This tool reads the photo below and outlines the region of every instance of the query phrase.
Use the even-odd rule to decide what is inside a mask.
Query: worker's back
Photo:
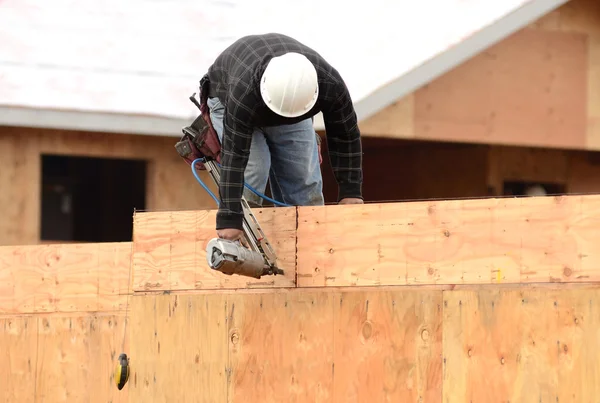
[[[295,39],[283,34],[275,33],[252,35],[245,36],[237,40],[225,49],[215,60],[208,70],[207,75],[210,82],[210,89],[209,96],[219,98],[222,102],[227,99],[228,91],[233,91],[237,94],[245,93],[255,99],[260,101],[259,86],[260,79],[267,65],[271,58],[290,52],[295,52],[304,55],[314,66],[317,72],[319,84],[327,83],[333,85],[325,87],[338,89],[345,84],[338,73],[319,53]],[[320,110],[323,98],[330,102],[331,95],[326,92],[320,93],[319,100],[311,111],[301,117],[293,119],[280,117],[274,114],[265,107],[260,107],[256,110],[260,115],[261,123],[266,126],[280,124],[288,124],[316,115]]]
[[[255,75],[259,79],[268,61],[275,56],[279,56],[288,52],[296,52],[304,55],[314,64],[318,71],[320,67],[331,68],[328,64],[316,51],[293,38],[279,33],[270,33],[266,34],[244,36],[234,42],[219,55],[208,70],[210,82],[231,83],[227,78],[243,77],[247,74]]]

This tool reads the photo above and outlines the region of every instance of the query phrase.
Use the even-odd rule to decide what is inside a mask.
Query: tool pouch
[[[199,108],[200,113],[191,125],[187,126],[182,129],[183,135],[175,146],[178,153],[190,166],[196,158],[206,158],[221,162],[221,145],[216,132],[211,122],[209,109],[207,105],[207,96],[208,90],[207,85],[207,81],[202,79],[200,89],[200,104],[195,98],[195,93],[189,99]],[[202,170],[206,169],[203,163],[196,163],[196,169]]]

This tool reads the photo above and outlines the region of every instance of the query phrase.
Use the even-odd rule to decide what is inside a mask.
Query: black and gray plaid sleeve
[[[338,201],[344,198],[362,198],[362,184],[363,180],[362,165],[362,147],[357,118],[349,91],[341,78],[334,69],[334,76],[335,80],[324,96],[325,101],[322,110],[325,127],[328,150],[332,168],[339,187]]]
[[[248,160],[254,127],[250,124],[254,121],[254,108],[258,103],[254,98],[250,87],[251,83],[239,83],[230,93],[225,104],[225,110],[223,122],[223,137],[219,189],[221,202],[217,215],[217,229],[230,228],[242,229],[243,213],[241,202],[244,185],[244,173]]]

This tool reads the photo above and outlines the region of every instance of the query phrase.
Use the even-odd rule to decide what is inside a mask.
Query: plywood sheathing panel
[[[34,316],[28,315],[0,318],[0,384],[0,401],[25,403],[42,402],[73,402],[124,403],[129,401],[127,387],[120,392],[116,387],[112,378],[117,356],[129,347],[128,341],[123,339],[124,331],[124,318],[119,314],[113,315],[107,314],[75,313],[71,316],[38,314]]]
[[[59,312],[83,312],[116,311],[125,309],[127,295],[129,290],[132,242],[117,243],[33,245],[17,246],[0,246],[0,314],[18,314],[44,312],[48,313]]]
[[[266,402],[299,401],[333,402],[394,401],[439,401],[441,394],[441,339],[442,291],[404,290],[342,292],[329,290],[298,290],[269,293],[135,296],[132,305],[132,316],[136,318],[132,338],[132,356],[137,360],[132,373],[131,394],[133,401],[153,399],[160,401],[172,400],[183,401],[191,396],[201,402]]]
[[[334,319],[336,311],[333,293],[319,293],[307,292],[290,294],[233,295],[227,298],[228,361],[227,366],[230,373],[230,381],[228,387],[229,402],[249,402],[258,401],[265,402],[300,401],[329,402],[334,400],[334,381],[335,371],[334,340],[335,336]]]
[[[587,117],[586,112],[587,97],[588,39],[586,34],[525,29],[520,31],[478,55],[419,90],[415,94],[415,134],[417,138],[441,140],[536,145],[542,144],[552,147],[584,148],[586,144]]]
[[[600,290],[532,289],[524,290],[516,288],[511,290],[496,290],[462,291],[444,292],[443,346],[444,358],[443,403],[467,402],[594,402],[600,394],[600,386],[597,381],[600,370],[600,351],[597,347],[600,324],[597,307],[600,300]]]
[[[226,276],[219,272],[209,269],[206,259],[206,247],[209,240],[216,236],[215,227],[216,210],[208,210],[137,213],[134,218],[134,239],[133,262],[134,278],[133,291],[151,291],[238,288],[255,287],[292,287],[295,283],[296,251],[296,208],[265,208],[253,210],[278,257],[279,266],[285,271],[285,275],[269,276],[260,279],[238,276]]]
[[[431,402],[440,401],[442,369],[441,365],[442,309],[441,292],[423,290],[406,292],[402,290],[384,291],[371,290],[357,293],[335,293],[334,340],[333,346],[335,353],[334,402],[392,401]]]
[[[225,294],[201,295],[157,295],[133,296],[131,302],[131,351],[131,366],[132,372],[127,386],[132,402],[227,402],[227,381],[228,377],[227,364],[227,329],[226,298]]]
[[[393,285],[523,283],[546,282],[591,282],[600,280],[597,229],[600,222],[600,196],[584,196],[437,201],[344,206],[299,207],[298,230],[298,287],[327,286],[370,286]]]

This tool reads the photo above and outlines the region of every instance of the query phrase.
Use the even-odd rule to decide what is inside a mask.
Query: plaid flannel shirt
[[[218,97],[225,108],[223,127],[221,178],[219,186],[220,204],[217,216],[217,229],[228,228],[242,229],[243,212],[241,205],[244,183],[244,172],[248,159],[254,127],[264,127],[294,123],[315,116],[319,111],[323,113],[329,155],[334,175],[339,186],[338,200],[349,197],[362,198],[362,148],[357,118],[347,86],[338,72],[315,51],[294,39],[282,34],[271,33],[262,35],[253,35],[242,37],[227,48],[219,55],[201,81],[201,86],[207,83],[208,97]],[[265,68],[271,58],[289,52],[297,52],[306,56],[314,65],[318,73],[319,93],[316,105],[308,113],[296,118],[284,118],[272,112],[261,99],[259,83]]]

